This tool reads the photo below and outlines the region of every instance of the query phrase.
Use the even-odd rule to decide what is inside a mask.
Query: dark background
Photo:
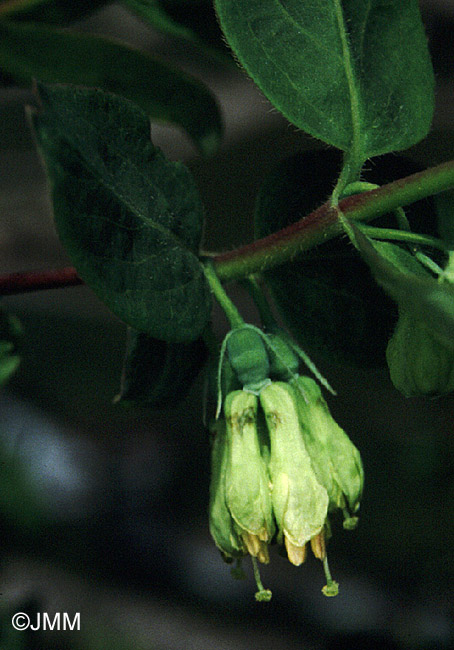
[[[22,366],[0,397],[0,647],[4,650],[32,649],[247,650],[284,650],[334,648],[454,648],[453,604],[454,564],[454,458],[453,395],[432,400],[402,398],[392,387],[385,370],[364,371],[320,363],[339,395],[330,401],[332,412],[361,450],[366,472],[366,487],[358,530],[346,533],[336,521],[329,551],[332,573],[341,586],[337,599],[322,597],[323,569],[313,557],[299,570],[273,552],[270,565],[262,570],[263,581],[274,593],[270,604],[256,604],[250,566],[246,582],[234,582],[210,538],[207,523],[209,441],[202,424],[202,378],[197,381],[188,399],[175,410],[152,412],[142,409],[126,410],[111,403],[118,390],[126,330],[84,286],[4,299],[2,304],[21,318],[26,334]],[[226,125],[225,143],[214,159],[201,160],[183,132],[153,125],[153,139],[171,159],[183,159],[193,171],[207,208],[205,249],[228,249],[252,238],[253,199],[266,173],[287,154],[318,145],[279,116],[241,71],[206,62],[190,48],[155,34],[114,3],[76,27],[116,36],[144,49],[164,55],[204,80],[218,97]],[[23,114],[27,91],[0,87],[0,273],[69,265],[54,232],[44,176]],[[454,156],[454,2],[421,2],[437,77],[437,109],[432,132],[411,154],[416,161],[431,165]],[[12,634],[9,618],[15,612],[81,612],[81,632]],[[231,291],[246,316],[257,318],[244,292],[233,286]],[[220,336],[226,331],[225,319],[216,308],[213,318]]]

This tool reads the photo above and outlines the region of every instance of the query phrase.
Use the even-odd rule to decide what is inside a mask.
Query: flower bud
[[[209,516],[209,528],[216,545],[226,559],[245,555],[246,551],[241,538],[236,530],[235,525],[226,503],[225,480],[228,452],[226,433],[226,426],[224,420],[218,420],[213,428],[214,435],[211,454],[211,470]]]
[[[328,505],[328,496],[325,488],[319,483],[312,467],[310,458],[303,441],[295,401],[294,392],[287,383],[276,382],[264,388],[260,394],[260,402],[266,418],[271,445],[269,468],[271,480],[271,493],[272,503],[281,541],[285,541],[288,557],[293,564],[298,565],[305,561],[306,554],[306,543],[321,533],[326,520]]]
[[[227,506],[245,545],[249,553],[263,562],[269,562],[267,544],[274,534],[274,526],[267,468],[261,455],[259,438],[257,428],[257,416],[258,398],[253,394],[243,391],[234,391],[227,396],[224,407],[228,446],[228,452],[225,478]]]
[[[304,443],[311,459],[312,466],[319,482],[326,488],[329,498],[329,511],[339,508],[354,513],[358,510],[363,488],[364,476],[360,454],[342,428],[335,422],[323,397],[319,386],[311,377],[299,377],[292,380],[291,385],[294,390]],[[343,525],[348,528],[353,526],[356,518],[348,517]]]
[[[449,348],[437,338],[425,323],[406,310],[400,309],[397,325],[387,347],[386,356],[392,381],[395,387],[407,397],[418,395],[439,395],[454,391],[454,349]]]

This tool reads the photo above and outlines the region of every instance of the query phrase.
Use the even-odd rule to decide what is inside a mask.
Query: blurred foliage
[[[19,320],[14,316],[5,312],[4,310],[0,308],[0,386],[6,383],[19,366],[20,360],[20,351],[22,336],[22,328]]]

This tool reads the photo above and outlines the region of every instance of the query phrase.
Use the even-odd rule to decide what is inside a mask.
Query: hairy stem
[[[225,253],[209,256],[220,281],[227,282],[241,279],[255,273],[259,273],[291,260],[297,255],[342,233],[343,229],[339,219],[339,212],[350,219],[365,222],[431,195],[454,188],[454,161],[450,161],[370,191],[343,198],[336,207],[327,202],[296,223],[280,231],[242,247]],[[73,267],[52,271],[40,272],[18,273],[0,276],[0,295],[8,295],[46,289],[79,285],[82,281]]]
[[[205,276],[210,286],[211,291],[226,315],[232,328],[233,329],[244,325],[244,320],[235,305],[228,296],[219,280],[211,262],[212,261],[207,261],[204,265]]]
[[[338,206],[334,206],[327,202],[310,214],[294,224],[276,233],[235,250],[218,255],[213,259],[218,277],[224,282],[236,280],[251,274],[264,271],[291,260],[300,253],[308,250],[342,233],[343,229],[339,219],[339,213],[352,220],[367,221],[436,193],[454,188],[454,160],[437,166],[396,181],[371,191],[347,197],[339,202]]]

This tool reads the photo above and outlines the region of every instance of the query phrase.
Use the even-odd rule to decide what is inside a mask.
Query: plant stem
[[[36,271],[16,273],[0,276],[0,295],[11,295],[56,288],[61,288],[80,285],[84,282],[78,275],[75,269],[71,267],[68,267],[59,269],[43,271]]]
[[[219,304],[225,313],[228,319],[232,329],[244,325],[244,320],[235,305],[228,296],[223,287],[213,267],[212,261],[207,261],[203,266],[206,278],[207,278],[211,290]]]
[[[217,256],[213,260],[219,279],[224,282],[237,280],[248,275],[269,269],[291,260],[297,255],[342,233],[343,229],[338,217],[340,212],[351,220],[366,221],[436,193],[454,188],[454,160],[412,175],[368,192],[353,195],[341,200],[336,207],[327,202],[310,214],[294,224],[276,233],[235,250]]]
[[[213,273],[221,283],[242,279],[252,274],[261,272],[292,260],[295,256],[342,233],[343,229],[338,217],[340,212],[350,219],[365,222],[431,195],[454,188],[454,161],[449,161],[370,191],[353,195],[339,201],[338,207],[327,202],[301,220],[282,230],[238,249],[210,257],[214,267]],[[82,281],[73,267],[52,271],[8,274],[0,277],[0,295],[8,295],[46,289],[79,285]]]

